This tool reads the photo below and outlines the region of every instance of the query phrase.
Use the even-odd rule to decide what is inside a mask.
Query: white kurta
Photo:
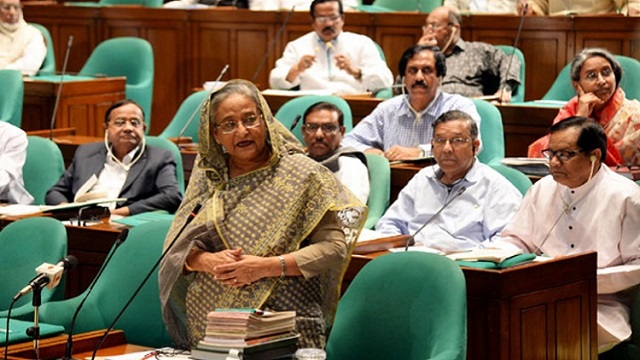
[[[630,337],[631,333],[628,308],[623,304],[622,297],[616,293],[640,283],[640,187],[633,182],[615,173],[603,165],[590,181],[577,188],[571,189],[556,182],[550,175],[538,181],[527,193],[515,217],[502,231],[501,240],[514,244],[530,252],[543,253],[548,256],[554,257],[592,251],[598,251],[598,336],[599,350],[603,351]]]

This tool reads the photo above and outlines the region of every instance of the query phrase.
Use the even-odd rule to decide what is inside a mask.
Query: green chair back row
[[[55,52],[51,35],[48,29],[42,25],[35,23],[29,23],[33,26],[40,30],[44,38],[47,48],[47,53],[42,65],[38,73],[39,74],[55,74],[56,70]]]
[[[509,57],[513,56],[520,61],[520,71],[519,75],[520,79],[520,84],[515,90],[512,95],[511,103],[521,103],[525,101],[526,73],[526,64],[524,56],[521,50],[512,46],[506,45],[493,45],[497,48],[503,51]]]
[[[18,70],[0,70],[0,82],[4,89],[12,89],[8,90],[0,91],[0,121],[4,121],[21,128],[24,90],[22,75]]]

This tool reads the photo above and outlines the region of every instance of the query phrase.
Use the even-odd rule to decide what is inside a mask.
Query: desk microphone
[[[197,107],[196,107],[188,120],[180,131],[176,141],[179,148],[180,139],[184,134],[195,117],[200,111],[202,107],[209,97],[212,92],[215,91],[216,87],[223,76],[227,71],[229,67],[229,64],[226,64],[221,71],[215,81],[211,91],[205,96]]]
[[[289,21],[295,9],[295,4],[290,10],[287,16],[272,40],[266,53],[262,59],[257,69],[252,78],[252,82],[255,83],[257,77],[261,71],[265,64],[268,58],[274,50],[276,43]]]
[[[295,127],[296,127],[300,120],[302,116],[303,115],[298,114],[295,118],[290,128],[290,131],[293,131]]]
[[[513,46],[513,50],[510,57],[505,76],[505,79],[509,76],[509,74],[513,60],[515,56],[516,51],[519,40],[523,26],[524,21],[526,16],[529,4],[526,1],[523,6],[521,11],[522,11],[518,29],[514,42]],[[497,90],[502,90],[506,84],[507,80],[506,79],[505,84],[501,84],[502,88]],[[501,99],[498,100],[501,101]]]
[[[129,230],[125,227],[119,235],[114,244],[104,263],[97,274],[92,281],[87,290],[85,295],[79,304],[75,311],[70,324],[66,346],[65,354],[63,358],[65,360],[69,360],[73,359],[72,357],[73,339],[72,340],[73,331],[77,317],[84,304],[104,270],[107,266],[118,247],[125,241],[128,235]]]
[[[50,140],[53,141],[53,131],[55,124],[56,115],[60,100],[62,88],[64,83],[64,78],[68,61],[69,56],[71,47],[73,42],[73,36],[70,35],[68,39],[62,70],[61,72],[60,83],[57,94],[55,99],[53,112],[51,121],[50,126]]]
[[[106,339],[108,334],[113,328],[117,322],[141,290],[168,252],[185,229],[199,212],[202,206],[201,204],[197,204],[187,218],[182,227],[169,244],[163,251],[161,255],[140,284],[136,289],[128,301],[120,311],[98,342],[93,351],[91,358],[91,360],[94,360],[97,352]]]
[[[29,282],[29,284],[19,291],[13,298],[14,301],[33,291],[43,289],[45,286],[50,289],[56,287],[59,283],[63,274],[67,271],[74,268],[79,263],[74,255],[68,255],[59,261],[57,264],[53,265],[48,263],[44,263],[36,268],[37,276]]]
[[[464,186],[459,189],[457,193],[452,196],[438,211],[431,217],[416,231],[407,240],[405,246],[405,251],[409,251],[408,250],[409,245],[413,245],[415,236],[421,231],[435,218],[455,199],[461,195],[466,191],[466,187]]]

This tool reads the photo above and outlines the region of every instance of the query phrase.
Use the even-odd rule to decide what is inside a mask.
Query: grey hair
[[[599,56],[607,60],[610,64],[615,76],[616,82],[616,89],[619,85],[623,74],[622,67],[615,57],[607,50],[600,48],[586,48],[576,55],[571,64],[570,75],[572,80],[576,82],[580,80],[580,73],[585,61],[593,57]]]

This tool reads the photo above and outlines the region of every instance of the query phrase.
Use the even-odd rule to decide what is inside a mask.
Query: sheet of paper
[[[90,191],[93,187],[98,181],[97,175],[93,174],[78,190],[74,198],[74,202],[79,202],[79,200],[78,199]]]

